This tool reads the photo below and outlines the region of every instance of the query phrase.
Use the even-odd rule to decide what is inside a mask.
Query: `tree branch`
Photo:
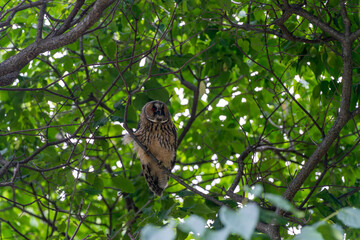
[[[188,131],[189,131],[192,124],[195,121],[196,117],[196,113],[199,97],[199,89],[200,81],[199,81],[197,86],[194,92],[193,99],[193,103],[192,105],[190,118],[187,123],[180,135],[178,139],[178,147]]]
[[[323,156],[327,153],[332,144],[339,135],[340,131],[351,118],[351,114],[349,110],[350,106],[351,93],[352,83],[352,43],[347,37],[342,43],[342,49],[343,53],[342,57],[343,63],[343,80],[342,78],[343,85],[342,92],[339,115],[321,143],[317,147],[313,154],[310,157],[303,167],[296,176],[284,193],[283,197],[288,200],[292,200],[295,195],[310,174],[321,160]]]
[[[105,9],[111,5],[114,2],[110,0],[97,0],[92,9],[81,22],[80,22],[72,29],[65,33],[58,36],[52,36],[48,38],[37,41],[33,43],[21,51],[17,54],[7,59],[0,64],[0,86],[4,86],[9,85],[15,80],[20,70],[24,67],[41,53],[55,49],[66,45],[74,42],[88,30],[92,26],[98,21],[102,14]]]

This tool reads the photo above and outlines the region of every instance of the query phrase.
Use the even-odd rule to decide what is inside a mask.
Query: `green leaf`
[[[249,50],[249,46],[250,46],[249,42],[246,40],[239,39],[237,42],[239,46],[242,50],[243,51],[247,54]]]
[[[169,221],[171,222],[167,225],[161,228],[155,226],[150,224],[151,225],[146,225],[142,230],[140,235],[142,240],[157,240],[162,239],[171,240],[175,238],[174,223],[174,221]]]
[[[145,87],[146,93],[149,98],[153,100],[159,100],[165,102],[169,99],[169,95],[166,89],[154,79],[152,79],[145,83]]]
[[[108,123],[108,119],[109,118],[105,117],[97,121],[95,121],[93,122],[92,127],[100,127],[106,125],[107,121]]]
[[[135,192],[135,188],[132,182],[128,179],[122,176],[115,176],[117,177],[113,177],[112,180],[113,185],[118,188],[122,191],[128,193],[133,193]]]
[[[340,209],[336,217],[346,225],[353,228],[360,228],[360,209],[355,208],[351,207],[348,207]]]
[[[97,127],[104,126],[108,121],[108,119],[101,110],[96,110],[98,111],[95,111],[93,120],[92,127]]]
[[[102,191],[94,188],[95,187],[85,187],[87,188],[82,188],[81,191],[83,191],[90,195],[98,195],[102,193]]]
[[[129,71],[126,71],[123,75],[123,77],[125,80],[129,88],[136,80],[136,76],[133,72]]]
[[[188,196],[192,196],[196,195],[192,192],[188,190],[183,190],[181,191],[180,191],[176,194],[178,195],[183,198],[184,197]]]
[[[229,228],[225,227],[224,228],[216,231],[210,230],[206,231],[205,235],[203,239],[210,240],[225,240],[227,239],[230,232]]]
[[[320,212],[323,217],[326,217],[332,214],[335,210],[328,206],[323,203],[314,203],[314,205],[319,212]]]
[[[110,120],[113,122],[117,121],[122,122],[124,121],[124,118],[122,116],[118,116],[112,115],[111,117],[110,115]]]
[[[94,189],[100,191],[101,193],[104,187],[104,184],[102,179],[98,176],[96,176],[94,180],[94,184],[93,182]]]
[[[311,226],[306,226],[302,228],[301,233],[294,238],[294,240],[325,240],[319,232],[317,232],[315,227]]]
[[[250,45],[251,43],[251,48],[252,48],[256,51],[261,51],[263,49],[264,45],[259,36],[257,36],[252,38],[251,37]]]
[[[133,106],[130,106],[128,109],[127,122],[129,127],[131,128],[135,128],[137,125],[137,114]],[[124,118],[125,108],[120,108],[120,110],[115,111],[111,117],[110,115],[110,120],[113,121],[118,121],[123,122],[124,120]]]
[[[209,37],[212,41],[215,37],[218,31],[219,31],[217,26],[209,26],[209,27],[205,32]]]
[[[141,16],[143,11],[136,5],[133,5],[132,7],[132,11],[134,15],[134,16],[136,19],[140,19]]]
[[[326,189],[325,189],[317,194],[316,193],[316,197],[323,199],[324,201],[329,203],[333,209],[337,210],[343,207],[342,203],[332,194]]]
[[[324,223],[317,227],[318,232],[320,232],[325,240],[342,240],[344,237],[344,233],[342,229],[339,225],[333,224],[332,225],[325,223]]]
[[[66,230],[66,221],[64,220],[62,220],[58,222],[58,229],[56,229],[60,232],[62,232]]]
[[[340,3],[338,2],[341,0],[330,0],[329,3],[328,2],[330,8],[333,8],[339,6]]]
[[[115,42],[116,41],[111,41],[107,43],[105,48],[104,48],[106,53],[109,57],[114,58],[116,56],[116,52],[117,46]]]
[[[86,181],[90,183],[92,185],[93,185],[96,177],[96,174],[89,172],[91,173],[86,173]]]
[[[264,190],[263,186],[259,184],[257,184],[252,188],[250,188],[247,186],[244,187],[244,191],[245,191],[252,194],[256,197],[260,197]]]
[[[200,236],[204,234],[206,223],[204,219],[196,215],[192,215],[186,219],[184,223],[179,225],[180,228],[185,232],[190,232],[190,231]]]
[[[114,103],[113,107],[115,108],[113,109],[120,110],[125,107],[122,105],[124,104],[124,100],[122,99],[120,99],[120,100],[115,103]]]
[[[265,193],[265,198],[277,207],[278,207],[286,211],[290,211],[291,212],[298,217],[303,217],[304,215],[304,213],[296,209],[286,200],[280,196],[273,194],[269,193]]]
[[[321,81],[320,84],[320,89],[324,95],[327,95],[329,91],[329,82],[327,81]]]
[[[5,91],[0,91],[0,101],[4,102],[8,101],[9,97],[8,93]]]
[[[139,93],[135,95],[135,98],[133,102],[134,105],[136,110],[141,111],[143,107],[147,102],[151,101],[151,100],[148,95],[149,94],[143,93]]]
[[[189,233],[184,232],[178,229],[177,230],[176,240],[184,240],[188,237]]]
[[[196,203],[194,204],[188,208],[192,213],[204,215],[212,213],[213,213],[215,212],[206,205],[207,204],[200,203]]]
[[[164,57],[164,60],[170,68],[171,67],[179,68],[184,66],[186,62],[190,60],[193,56],[192,54],[185,54],[187,55],[182,55],[180,56],[176,55],[168,56]]]
[[[250,239],[255,229],[259,219],[259,208],[256,204],[250,203],[243,208],[236,211],[231,210],[227,207],[222,207],[219,212],[219,216],[221,221],[225,226],[229,228],[230,232],[238,234],[245,239]]]
[[[315,98],[316,99],[320,97],[320,84],[319,84],[315,86],[313,90],[313,95],[312,93],[313,98]]]

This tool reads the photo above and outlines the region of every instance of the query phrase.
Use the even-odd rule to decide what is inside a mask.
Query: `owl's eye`
[[[153,113],[154,112],[158,111],[157,110],[157,109],[154,105],[152,108]]]

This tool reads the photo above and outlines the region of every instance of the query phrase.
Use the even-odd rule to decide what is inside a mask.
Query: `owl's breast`
[[[161,162],[162,162],[165,167],[170,168],[171,168],[172,164],[171,164],[176,154],[176,139],[174,135],[173,134],[169,134],[169,132],[163,131],[154,131],[147,147],[148,147],[149,151]]]

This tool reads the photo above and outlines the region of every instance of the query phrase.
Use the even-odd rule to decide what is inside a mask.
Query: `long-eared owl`
[[[151,101],[143,106],[137,129],[134,134],[141,143],[157,158],[161,165],[168,169],[170,171],[174,166],[176,158],[177,138],[176,128],[172,121],[172,119],[166,104],[160,101]],[[132,141],[134,144],[134,150],[140,160],[144,176],[151,191],[157,195],[161,196],[164,189],[167,187],[169,178],[168,174],[156,164],[156,162],[132,139],[130,135],[126,135],[124,141],[125,144]]]

